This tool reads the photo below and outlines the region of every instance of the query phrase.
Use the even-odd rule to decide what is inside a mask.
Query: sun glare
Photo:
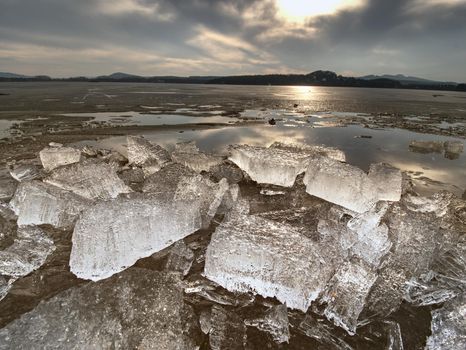
[[[342,9],[359,6],[364,0],[327,0],[323,1],[305,0],[276,0],[279,11],[280,14],[289,21],[298,22],[303,22],[306,18],[319,15],[330,14]]]

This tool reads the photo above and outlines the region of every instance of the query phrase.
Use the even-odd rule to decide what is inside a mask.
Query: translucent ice
[[[182,289],[176,275],[167,275],[144,269],[130,269],[110,279],[96,283],[89,283],[66,290],[41,303],[33,310],[27,313],[0,330],[0,349],[128,349],[166,349],[189,350],[199,349],[193,337],[198,330],[192,308],[184,303]]]
[[[373,182],[376,188],[377,192],[377,196],[378,200],[391,201],[399,201],[401,197],[402,191],[402,174],[400,170],[391,166],[391,165],[383,163],[378,163],[370,165],[369,173],[369,177]]]
[[[193,263],[194,259],[194,254],[192,250],[181,240],[174,244],[170,251],[166,264],[165,268],[170,271],[174,271],[181,272],[185,276],[187,275]]]
[[[194,171],[199,173],[203,171],[209,171],[213,167],[222,163],[223,157],[211,155],[200,152],[196,145],[194,141],[190,142],[177,144],[175,150],[171,155],[173,160],[174,161],[187,167]]]
[[[211,313],[212,321],[212,325],[209,336],[209,345],[212,350],[222,350],[226,349],[233,350],[243,350],[246,338],[246,328],[242,320],[235,314],[217,305],[213,305]]]
[[[21,165],[16,167],[15,167],[10,170],[10,174],[13,178],[19,182],[24,181],[28,181],[33,180],[40,177],[40,172],[38,167],[34,165]]]
[[[132,164],[143,167],[144,171],[147,176],[159,170],[171,161],[169,153],[165,149],[158,145],[154,144],[147,140],[141,137],[129,136],[127,138],[127,150],[129,163]]]
[[[252,319],[246,320],[245,322],[248,326],[252,326],[256,327],[261,330],[270,334],[276,343],[281,343],[288,342],[290,337],[288,316],[287,309],[286,305],[277,305],[272,307],[265,313],[263,317]]]
[[[444,304],[442,308],[432,311],[432,324],[431,322],[432,335],[427,339],[426,350],[443,350],[466,349],[466,294],[462,294],[456,299]]]
[[[61,166],[67,165],[79,162],[81,158],[81,151],[74,148],[68,147],[49,147],[40,151],[39,155],[43,166],[46,171],[50,171]]]
[[[415,140],[410,142],[409,147],[412,151],[420,153],[442,153],[444,150],[444,142],[438,141],[417,141]]]
[[[433,213],[439,217],[443,217],[446,213],[451,202],[454,197],[452,193],[447,192],[443,191],[445,192],[440,192],[428,197],[409,195],[409,194],[404,197],[404,201],[409,210],[416,212],[427,213]]]
[[[291,143],[275,142],[269,147],[279,149],[288,150],[292,152],[299,152],[306,153],[310,155],[319,155],[328,157],[334,159],[338,161],[345,162],[346,160],[346,156],[344,152],[336,148],[324,146],[316,145],[311,145],[300,143]]]
[[[448,141],[444,143],[445,153],[445,157],[449,159],[458,159],[463,152],[464,150],[464,146],[463,142],[459,141]]]
[[[68,229],[72,228],[81,211],[85,209],[90,205],[90,201],[77,195],[48,184],[37,181],[20,183],[14,197],[10,203],[11,207],[18,216],[18,225],[35,225],[48,224],[57,228]]]
[[[253,291],[265,297],[275,297],[289,307],[306,311],[313,300],[315,300],[333,274],[334,266],[322,256],[330,252],[322,253],[316,244],[296,231],[292,226],[278,223],[255,216],[250,216],[240,213],[236,213],[218,227],[213,235],[207,250],[204,274],[208,278],[229,290],[243,292]]]
[[[215,214],[224,194],[228,188],[226,181],[222,181],[218,184],[214,184],[199,175],[191,178],[182,178],[175,190],[167,188],[168,193],[149,194],[145,195],[135,194],[126,198],[119,198],[113,201],[99,203],[83,212],[75,227],[72,239],[73,243],[70,260],[71,271],[80,278],[98,280],[108,277],[134,264],[138,259],[148,256],[169,246],[175,242],[193,233],[208,223]]]
[[[131,189],[125,185],[123,181],[118,177],[115,170],[109,165],[102,162],[98,162],[89,160],[81,163],[71,165],[57,169],[51,172],[49,176],[44,179],[45,182],[61,188],[75,193],[85,198],[92,200],[99,199],[106,200],[116,198],[119,194],[131,192]]]

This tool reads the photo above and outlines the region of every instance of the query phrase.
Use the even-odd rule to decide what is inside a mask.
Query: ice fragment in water
[[[154,144],[147,140],[141,137],[129,136],[127,138],[127,151],[129,163],[139,166],[142,166],[146,176],[156,172],[172,161],[169,154],[165,149],[158,145]]]
[[[223,162],[223,157],[211,155],[200,152],[196,145],[194,141],[184,143],[179,143],[175,146],[175,150],[171,155],[174,162],[176,162],[185,166],[196,172],[209,171],[211,168],[220,164]]]
[[[444,142],[438,141],[417,141],[415,140],[410,142],[409,147],[412,151],[420,153],[442,153],[444,150]]]
[[[27,313],[0,330],[0,349],[24,349],[28,348],[45,349],[164,349],[194,350],[199,348],[193,339],[198,330],[192,308],[184,303],[182,289],[176,275],[168,275],[145,269],[131,269],[109,279],[96,283],[88,283],[80,287],[74,287],[58,294],[51,298],[42,302],[33,310]]]
[[[67,165],[79,162],[81,158],[81,151],[74,148],[68,147],[49,147],[44,149],[39,153],[40,159],[44,168],[47,172],[52,170],[61,166]]]
[[[48,184],[37,181],[20,183],[14,197],[10,203],[11,207],[18,216],[18,225],[35,225],[48,224],[60,229],[69,229],[73,227],[81,211],[87,208],[91,202],[77,195]]]
[[[278,223],[255,216],[250,216],[237,212],[219,226],[213,235],[207,250],[204,274],[208,278],[229,290],[243,292],[253,291],[265,297],[275,297],[289,307],[306,311],[311,303],[324,288],[334,271],[334,266],[326,260],[326,256],[329,252],[322,253],[320,248],[313,242],[296,231],[292,226]]]
[[[324,312],[326,317],[337,325],[343,328],[350,334],[355,334],[359,316],[365,304],[366,297],[377,277],[376,272],[370,267],[363,262],[355,259],[356,260],[345,263],[332,278],[329,282],[329,287],[326,291],[321,301],[328,304]]]
[[[192,250],[181,240],[176,242],[171,249],[165,266],[166,270],[173,271],[181,272],[185,276],[188,274],[194,260],[194,254]]]
[[[344,152],[338,149],[331,147],[315,145],[311,145],[300,143],[293,143],[275,142],[269,147],[279,149],[288,150],[292,152],[299,152],[306,153],[310,155],[319,155],[328,157],[334,159],[338,161],[345,162],[346,160],[346,156]]]
[[[256,327],[261,330],[270,334],[276,343],[281,343],[288,342],[290,337],[288,316],[287,309],[286,305],[277,305],[272,307],[266,312],[264,316],[259,318],[247,320],[245,322],[248,326],[252,326]]]
[[[71,271],[80,278],[98,280],[108,277],[132,265],[140,258],[149,256],[162,249],[206,226],[215,214],[228,187],[226,180],[216,185],[198,175],[191,178],[182,178],[175,189],[167,188],[167,193],[148,195],[134,194],[126,198],[119,198],[113,201],[99,203],[83,212],[75,227],[72,239],[73,243],[70,260]]]
[[[399,201],[401,197],[402,191],[402,175],[400,170],[391,166],[391,165],[383,163],[377,163],[371,165],[369,171],[369,177],[373,182],[376,188],[378,200],[389,201]]]
[[[233,350],[243,350],[246,337],[246,328],[242,320],[236,314],[217,305],[213,305],[211,313],[212,321],[212,327],[209,336],[209,345],[212,350],[222,350],[226,349]]]
[[[452,159],[452,160],[457,159],[458,159],[463,152],[464,148],[464,146],[463,142],[459,141],[448,141],[444,143],[445,151],[445,158]]]
[[[39,178],[41,175],[38,167],[34,165],[20,165],[10,170],[10,174],[13,178],[19,182],[33,180]]]
[[[427,340],[426,350],[445,350],[466,349],[466,294],[462,294],[456,299],[444,304],[442,308],[432,311],[432,321],[431,325],[432,335]]]

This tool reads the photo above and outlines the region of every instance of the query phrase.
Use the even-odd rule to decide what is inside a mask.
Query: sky
[[[343,75],[358,76],[369,74],[405,74],[440,80],[466,82],[466,0],[224,0],[0,0],[0,71],[30,75],[45,74],[55,77],[92,76],[121,72],[143,75],[227,75],[281,73],[308,73],[318,69],[331,70]]]

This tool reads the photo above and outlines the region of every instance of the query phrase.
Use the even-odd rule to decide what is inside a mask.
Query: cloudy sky
[[[305,73],[319,69],[333,70],[341,74],[357,76],[367,74],[402,73],[434,79],[466,82],[466,0],[188,0],[0,0],[0,71],[27,74],[47,74],[55,77],[85,75],[92,76],[120,71],[144,75],[223,75],[278,72],[283,73]]]

